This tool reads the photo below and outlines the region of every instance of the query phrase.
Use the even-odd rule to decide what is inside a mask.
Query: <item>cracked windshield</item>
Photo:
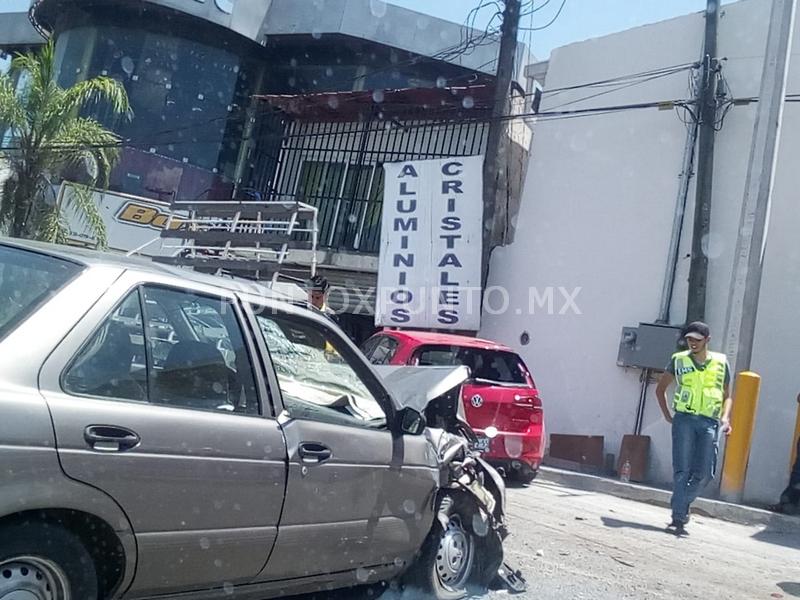
[[[292,599],[297,600],[559,599],[624,600],[800,598],[800,381],[791,365],[800,337],[799,189],[800,57],[795,0],[0,0],[0,600]]]

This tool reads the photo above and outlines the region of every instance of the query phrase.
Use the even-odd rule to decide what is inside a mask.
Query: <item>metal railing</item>
[[[317,208],[319,215],[319,248],[373,254],[379,251],[384,179],[383,164],[390,162],[478,155],[484,151],[489,124],[484,120],[426,120],[422,116],[415,120],[394,121],[366,120],[355,122],[294,122],[286,120],[265,119],[256,135],[258,151],[252,163],[250,185],[268,198],[292,198]],[[296,232],[293,238],[298,241],[308,241],[308,233]],[[282,136],[275,127],[282,127]]]

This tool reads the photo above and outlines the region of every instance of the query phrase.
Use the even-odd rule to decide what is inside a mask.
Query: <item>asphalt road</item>
[[[670,517],[665,509],[601,494],[580,491],[538,481],[528,487],[508,490],[508,507],[511,535],[506,542],[506,557],[528,579],[528,591],[513,598],[521,599],[649,600],[654,599],[743,599],[800,598],[800,538],[796,535],[778,533],[764,527],[748,527],[693,515],[688,538],[678,538],[663,531]],[[348,591],[336,596],[337,600],[355,598],[374,599],[380,594]],[[379,600],[421,600],[405,593],[402,598],[387,591]],[[493,592],[487,597],[493,600],[512,598],[506,592]]]
[[[665,509],[601,494],[580,491],[538,481],[528,488],[509,490],[508,509],[512,534],[506,545],[506,556],[528,578],[529,590],[517,598],[566,598],[599,600],[680,598],[741,599],[800,598],[800,540],[797,535],[779,533],[767,527],[750,527],[694,516],[688,528],[689,537],[679,539],[663,530],[670,517]]]

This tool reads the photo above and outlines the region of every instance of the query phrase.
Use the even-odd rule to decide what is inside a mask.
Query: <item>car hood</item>
[[[408,407],[422,413],[430,402],[462,384],[469,379],[470,373],[466,366],[448,367],[440,367],[426,366],[424,367],[375,365],[375,370],[381,377],[391,396],[394,407],[398,410]]]

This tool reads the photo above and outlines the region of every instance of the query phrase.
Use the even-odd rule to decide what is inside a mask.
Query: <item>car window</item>
[[[81,267],[74,263],[7,246],[0,246],[0,340],[15,328],[37,308],[64,286],[67,282],[81,271]]]
[[[463,365],[469,367],[473,379],[509,384],[529,385],[527,370],[519,357],[512,352],[488,349],[437,345],[439,346],[422,346],[415,354],[415,363],[420,366],[452,366]]]
[[[142,401],[188,408],[252,414],[260,413],[254,375],[241,329],[232,306],[223,300],[170,289],[144,287],[131,293],[110,315],[82,348],[65,372],[62,382],[65,391],[73,394]],[[198,314],[211,319],[195,319]]]
[[[363,353],[368,360],[372,361],[372,354],[379,343],[382,336],[373,336],[367,340],[362,344],[361,349]]]
[[[392,337],[388,336],[380,336],[370,358],[370,362],[377,365],[385,365],[390,363],[396,352],[399,345],[398,341]]]
[[[64,374],[62,385],[66,392],[74,394],[142,401],[147,401],[147,385],[146,358],[142,315],[138,292],[133,292],[120,304],[94,333],[75,358]]]
[[[450,366],[457,365],[456,357],[457,348],[448,346],[423,346],[415,352],[413,363],[419,366]]]
[[[255,414],[259,412],[252,365],[246,347],[244,337],[233,307],[228,301],[196,294],[186,291],[154,287],[144,287],[143,292],[147,339],[150,347],[149,364],[151,374],[151,402],[193,408]]]
[[[285,407],[290,416],[329,422],[378,428],[386,427],[386,416],[378,401],[352,365],[350,354],[343,350],[343,342],[329,330],[311,321],[280,315],[257,315],[257,320],[276,372]]]

